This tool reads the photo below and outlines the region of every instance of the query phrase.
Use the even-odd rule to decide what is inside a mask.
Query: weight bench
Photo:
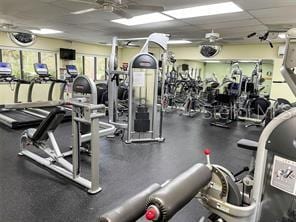
[[[26,130],[22,133],[21,140],[20,145],[21,143],[21,150],[19,154],[21,156],[25,156],[32,159],[40,164],[53,170],[59,173],[62,171],[68,171],[72,172],[73,168],[72,164],[67,161],[64,156],[59,147],[54,135],[54,132],[59,125],[62,121],[66,113],[64,109],[59,107],[50,112],[50,113],[41,123],[38,128],[31,128]],[[44,152],[48,157],[43,157],[36,153],[35,153],[27,148],[31,145],[33,145],[33,147],[40,150]],[[49,139],[51,146],[46,143]],[[59,166],[54,165],[59,163]]]
[[[62,121],[66,113],[67,112],[63,109],[61,108],[57,108],[50,112],[50,113],[41,123],[38,128],[31,128],[26,130],[25,132],[30,140],[34,143],[33,144],[36,142],[45,141],[49,139],[49,132],[54,132],[58,126]]]
[[[97,184],[83,177],[79,173],[76,177],[74,172],[75,166],[79,165],[80,158],[76,159],[79,162],[73,161],[74,156],[71,163],[64,157],[69,156],[68,152],[62,153],[54,136],[54,132],[62,121],[64,117],[66,112],[63,108],[57,108],[51,112],[42,122],[37,129],[32,128],[24,131],[21,137],[21,150],[19,155],[28,157],[42,166],[47,168],[67,178],[88,189],[88,192],[92,194],[99,192],[101,189]],[[37,152],[33,152],[32,148],[28,148],[32,146],[37,149],[43,152],[46,155],[41,155]],[[97,175],[93,177],[98,181],[95,177],[99,175]],[[46,142],[50,140],[50,143]],[[70,153],[72,154],[72,150]]]
[[[237,143],[237,147],[243,149],[244,149],[252,151],[252,156],[251,161],[249,167],[249,172],[252,172],[254,170],[255,166],[255,159],[258,146],[258,142],[252,140],[246,139],[240,139]]]

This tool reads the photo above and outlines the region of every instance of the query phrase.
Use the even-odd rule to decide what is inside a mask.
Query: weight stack
[[[134,131],[137,132],[146,132],[150,131],[150,116],[148,111],[148,107],[141,105],[139,105],[135,114],[134,127]]]

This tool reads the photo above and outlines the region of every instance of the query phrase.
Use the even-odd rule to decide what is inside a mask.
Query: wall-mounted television
[[[76,58],[76,51],[72,49],[70,49],[60,48],[60,59],[69,60],[75,60]]]

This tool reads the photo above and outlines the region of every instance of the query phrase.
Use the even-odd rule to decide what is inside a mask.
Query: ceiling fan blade
[[[15,26],[13,27],[6,28],[0,27],[0,30],[5,32],[12,33],[23,33],[32,34],[31,30],[30,32],[29,29],[24,29],[17,26]]]
[[[200,45],[210,45],[211,43],[210,42],[206,40],[207,41],[201,41],[197,43]]]
[[[123,18],[128,18],[126,19],[131,18],[133,17],[133,16],[126,12],[122,10],[119,9],[115,9],[111,12]]]
[[[95,6],[97,6],[99,5],[95,2],[80,0],[65,0],[67,1],[77,3],[87,4]]]
[[[247,38],[250,38],[258,34],[255,32],[252,33],[247,36]]]
[[[191,38],[186,38],[186,40],[197,42],[201,42],[206,41],[208,40],[204,38],[193,38],[189,39]]]
[[[269,31],[267,31],[263,36],[263,40],[267,40],[269,35]]]
[[[273,43],[269,40],[267,39],[266,41],[268,42],[270,47],[273,48],[274,48]]]
[[[10,33],[21,33],[32,34],[32,32],[28,30],[20,29],[10,29],[6,30],[4,29],[0,29],[2,31],[4,31]]]
[[[95,11],[99,10],[99,8],[90,8],[86,9],[80,10],[72,12],[71,13],[71,14],[78,15],[84,14]]]
[[[160,12],[164,11],[164,7],[162,6],[145,5],[140,5],[133,4],[129,5],[128,4],[127,8],[133,10],[138,10],[151,11]]]
[[[222,37],[224,38],[220,38],[227,41],[237,41],[244,40],[247,38],[243,37],[224,37],[226,38]]]

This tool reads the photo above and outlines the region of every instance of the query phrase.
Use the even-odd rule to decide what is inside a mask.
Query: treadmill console
[[[39,77],[43,78],[50,77],[47,65],[45,64],[39,63],[35,63],[34,66],[35,71],[38,76],[39,74]]]
[[[9,63],[1,62],[0,63],[0,78],[7,78],[12,76],[12,69],[10,64]]]
[[[70,78],[74,79],[75,78],[79,75],[77,68],[75,65],[66,65],[67,74],[71,77]]]

